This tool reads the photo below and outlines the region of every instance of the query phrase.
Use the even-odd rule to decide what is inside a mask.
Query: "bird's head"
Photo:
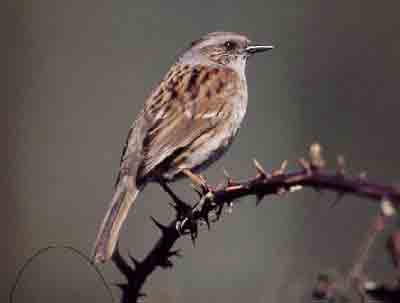
[[[214,32],[206,35],[199,39],[192,42],[189,48],[184,52],[180,58],[181,61],[188,62],[192,61],[194,63],[208,63],[222,65],[233,68],[237,68],[244,67],[246,62],[247,58],[256,53],[267,51],[273,49],[273,46],[257,45],[253,45],[249,39],[245,36],[240,34],[229,32]]]

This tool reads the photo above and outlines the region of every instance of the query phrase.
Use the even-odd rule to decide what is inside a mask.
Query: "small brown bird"
[[[150,182],[165,184],[185,175],[191,178],[195,178],[194,174],[202,170],[222,156],[230,145],[240,126],[245,114],[247,105],[247,86],[245,74],[246,59],[255,53],[270,50],[273,46],[263,46],[251,45],[249,39],[242,35],[228,32],[215,32],[206,35],[193,43],[179,58],[146,101],[143,109],[130,129],[122,155],[119,173],[110,206],[102,223],[95,243],[94,254],[94,262],[105,262],[111,257],[115,248],[120,230],[130,208],[145,185]]]

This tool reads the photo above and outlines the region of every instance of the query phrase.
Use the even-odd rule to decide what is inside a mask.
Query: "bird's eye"
[[[236,47],[236,43],[232,41],[227,41],[224,44],[224,48],[225,46],[226,50],[230,51],[232,50]]]

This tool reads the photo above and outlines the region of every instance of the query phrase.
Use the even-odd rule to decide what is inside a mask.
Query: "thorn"
[[[277,194],[280,195],[284,195],[287,191],[284,187],[280,187],[277,191]]]
[[[257,193],[256,196],[256,206],[257,208],[260,204],[265,195],[261,193]]]
[[[337,206],[340,201],[341,201],[345,194],[343,193],[345,192],[337,192],[335,200],[331,203],[329,207],[332,209],[333,208]]]
[[[209,231],[210,229],[210,224],[209,220],[208,213],[204,213],[201,217],[206,224],[208,229]]]
[[[311,166],[312,168],[316,169],[320,169],[324,167],[325,165],[325,160],[323,159],[322,152],[322,146],[318,143],[312,143],[309,150],[309,155]]]
[[[223,168],[223,172],[225,179],[226,177],[226,182],[228,187],[231,186],[235,185],[237,184],[230,175],[225,168]]]
[[[171,268],[173,267],[173,263],[169,260],[168,259],[167,257],[163,256],[161,257],[165,257],[161,260],[160,260],[158,265],[162,268],[166,269],[167,268]]]
[[[267,174],[266,172],[260,163],[254,158],[253,160],[253,164],[256,170],[259,177],[263,178],[267,178]]]
[[[144,293],[138,293],[137,297],[140,298],[146,297],[148,296]]]
[[[167,231],[167,227],[158,222],[153,216],[150,216],[151,219],[155,225],[159,228],[162,233],[165,233]]]
[[[117,287],[123,292],[127,291],[128,289],[128,284],[122,283],[113,283],[113,285]]]
[[[197,223],[191,223],[192,226],[190,228],[191,242],[192,240],[193,247],[195,247],[196,241],[196,239],[198,235],[198,230]]]
[[[376,282],[368,280],[369,281],[365,281],[363,286],[365,290],[368,290],[366,291],[371,290],[369,291],[374,290],[378,288],[378,284]]]
[[[341,176],[344,176],[345,174],[345,159],[343,155],[339,155],[337,158],[337,174]]]
[[[289,189],[289,192],[292,192],[290,193],[295,192],[300,190],[304,187],[302,185],[293,185],[295,186],[291,186]]]
[[[215,214],[216,216],[215,220],[213,220],[213,222],[217,222],[221,217],[223,209],[223,204],[219,205],[217,209]]]
[[[396,214],[396,210],[392,202],[392,201],[389,200],[388,197],[383,197],[382,201],[381,202],[381,210],[383,215],[387,217],[388,217],[392,216]]]
[[[173,209],[174,207],[174,209],[178,218],[179,217],[182,215],[182,211],[181,207],[176,204],[172,203],[168,203]]]
[[[174,205],[174,203],[169,203],[169,205],[173,207],[176,213],[176,217],[179,218],[180,218],[186,214],[191,210],[191,206],[183,202],[176,201]]]
[[[365,181],[367,177],[367,172],[365,171],[363,171],[359,173],[359,180],[361,181]]]
[[[288,165],[288,161],[286,160],[284,160],[281,164],[279,169],[275,170],[272,172],[272,176],[276,176],[279,175],[284,174],[285,171]]]
[[[185,202],[178,197],[171,189],[166,183],[160,183],[160,184],[163,189],[172,199],[175,204],[169,203],[172,207],[174,207],[177,211],[180,209],[185,209],[190,208],[190,205]]]
[[[129,257],[132,262],[135,266],[135,268],[138,268],[141,264],[141,262],[140,262],[134,257],[130,254],[129,253]]]
[[[181,250],[182,249],[175,249],[177,250],[170,251],[167,253],[168,257],[182,257]]]
[[[207,226],[208,231],[210,231],[211,227],[210,226],[210,222],[208,216],[206,215],[203,219]]]
[[[244,188],[244,185],[233,185],[227,188],[226,189],[227,192],[231,192],[236,190],[240,190],[240,189]]]
[[[226,179],[229,179],[227,180],[231,179],[230,175],[226,169],[224,168],[222,168],[223,173]]]
[[[226,213],[231,214],[232,214],[233,210],[234,203],[233,202],[229,202],[228,207],[226,210]]]
[[[285,160],[281,163],[280,170],[283,174],[286,169],[288,165],[288,160]]]
[[[225,179],[223,179],[223,180],[219,182],[215,188],[215,191],[219,191],[225,189],[225,188],[227,184],[225,183],[227,183]]]
[[[301,167],[305,170],[307,175],[310,176],[312,175],[312,171],[310,163],[305,159],[304,158],[300,158],[298,161]]]

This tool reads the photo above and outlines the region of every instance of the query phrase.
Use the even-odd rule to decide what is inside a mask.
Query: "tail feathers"
[[[93,257],[95,262],[105,262],[111,258],[116,246],[122,225],[126,218],[130,208],[136,199],[139,192],[139,189],[135,186],[134,182],[129,182],[128,176],[125,176],[118,184],[114,193],[111,203],[102,223],[95,243]]]

